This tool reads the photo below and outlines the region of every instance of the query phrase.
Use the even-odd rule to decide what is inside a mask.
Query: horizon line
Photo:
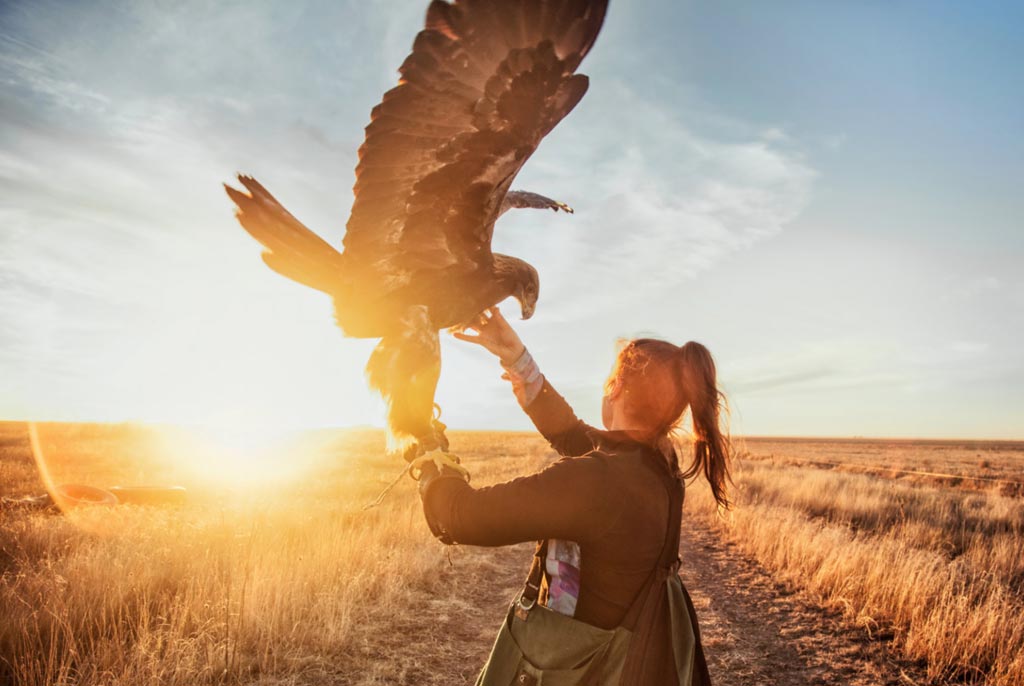
[[[1024,444],[1024,438],[1003,438],[960,436],[947,436],[941,437],[864,435],[780,434],[732,434],[733,439],[745,441],[779,441],[812,442],[826,441],[839,442],[871,442],[990,443]],[[108,420],[96,421],[76,420],[0,419],[0,424],[36,424],[126,426],[160,428],[164,427],[191,428],[217,426],[198,422],[186,422],[135,420]],[[365,424],[312,425],[282,428],[281,433],[295,433],[330,430],[343,431],[385,431],[383,425]],[[461,428],[449,426],[448,430],[455,433],[515,433],[540,435],[537,429],[476,428]]]

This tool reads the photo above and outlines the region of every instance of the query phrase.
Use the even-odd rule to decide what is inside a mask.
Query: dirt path
[[[845,623],[839,615],[822,610],[809,598],[775,583],[765,569],[713,532],[688,519],[681,546],[684,563],[683,578],[697,609],[714,686],[900,686],[929,684],[921,666],[895,657],[883,641],[869,639],[864,631]],[[452,590],[433,596],[423,595],[420,615],[409,615],[390,637],[368,637],[365,649],[380,656],[381,671],[339,681],[363,686],[373,684],[472,684],[488,653],[511,596],[519,589],[533,551],[531,543],[512,548],[492,549],[457,548],[453,555],[453,565],[442,570],[443,587]]]
[[[472,685],[487,657],[512,597],[520,590],[534,552],[534,544],[522,544],[513,547],[495,548],[454,547],[451,552],[451,564],[442,565],[438,590],[431,592],[416,592],[407,611],[394,621],[387,636],[368,636],[361,649],[364,663],[369,659],[377,668],[361,675],[339,674],[331,683],[359,686],[383,685],[450,686]]]
[[[685,520],[681,549],[683,560],[683,580],[693,599],[700,623],[710,672],[716,686],[890,686],[929,683],[921,666],[895,656],[883,640],[870,640],[864,630],[852,626],[839,615],[823,610],[802,592],[795,592],[778,583],[755,561],[747,557],[734,545],[691,519]]]

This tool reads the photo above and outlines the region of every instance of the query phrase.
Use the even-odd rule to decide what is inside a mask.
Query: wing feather
[[[356,169],[355,199],[343,243],[350,263],[403,265],[409,269],[444,268],[462,262],[478,264],[490,261],[490,239],[503,197],[515,176],[546,134],[578,103],[586,89],[586,78],[573,73],[600,31],[608,0],[525,0],[501,2],[490,0],[433,0],[427,11],[425,27],[416,37],[411,53],[401,65],[399,85],[385,93],[380,104],[373,108]]]

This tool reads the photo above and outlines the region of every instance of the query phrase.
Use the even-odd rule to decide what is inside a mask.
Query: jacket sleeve
[[[615,521],[621,512],[620,497],[609,484],[607,461],[601,453],[595,453],[585,457],[562,459],[540,472],[493,486],[475,489],[460,478],[439,478],[432,481],[422,493],[424,513],[433,532],[445,541],[484,546],[499,546],[547,538],[560,538],[582,542],[601,537]]]
[[[600,443],[600,430],[587,424],[578,418],[565,399],[545,379],[540,392],[535,399],[523,408],[538,430],[558,453],[564,456],[574,456],[585,455],[598,447]]]

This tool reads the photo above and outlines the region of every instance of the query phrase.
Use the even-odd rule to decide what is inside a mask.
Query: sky
[[[612,0],[602,35],[580,69],[592,79],[587,96],[544,142],[514,184],[572,204],[575,215],[521,211],[498,222],[493,248],[528,260],[541,274],[537,315],[515,326],[547,376],[587,421],[598,423],[601,389],[620,339],[644,335],[703,342],[715,355],[737,435],[1024,438],[1024,196],[1024,10],[1019,3],[846,0],[737,1]],[[303,222],[340,247],[363,128],[422,24],[426,1],[202,2],[198,1],[0,2],[0,418],[229,424],[244,427],[382,425],[383,405],[367,390],[362,369],[375,341],[345,339],[333,325],[328,298],[270,273],[259,259],[260,248],[237,224],[220,185],[238,171],[255,175]],[[438,400],[451,427],[529,429],[494,359],[481,349],[445,336]]]

